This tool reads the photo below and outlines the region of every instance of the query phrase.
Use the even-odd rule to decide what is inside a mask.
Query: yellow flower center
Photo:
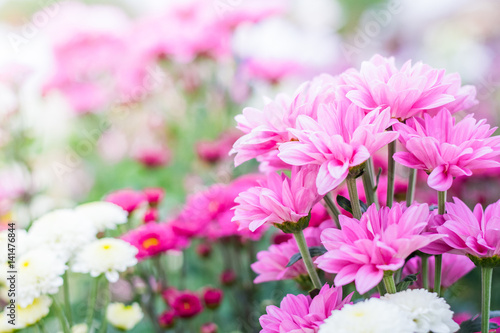
[[[190,303],[186,302],[184,302],[183,305],[184,310],[189,310],[191,306]]]
[[[28,267],[29,265],[29,261],[24,261],[26,262],[22,263],[23,268],[24,267]]]
[[[157,238],[153,237],[146,239],[142,244],[145,249],[148,249],[153,246],[157,246],[159,244],[159,240]]]
[[[105,250],[107,250],[111,248],[111,245],[107,244],[106,244],[101,247]]]

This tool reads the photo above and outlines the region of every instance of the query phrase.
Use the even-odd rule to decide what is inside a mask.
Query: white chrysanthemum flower
[[[127,222],[128,213],[123,209],[119,206],[109,202],[99,201],[97,202],[92,202],[86,203],[76,207],[75,211],[91,221],[98,231],[101,232],[107,229],[115,229],[118,224],[123,224]]]
[[[391,303],[374,298],[354,304],[347,304],[340,310],[334,310],[331,315],[320,327],[319,333],[386,333],[390,332],[407,333],[414,333],[416,326],[409,313],[404,311],[399,307]]]
[[[81,250],[76,256],[72,268],[73,271],[83,273],[90,273],[91,276],[96,277],[104,273],[107,279],[111,282],[116,282],[119,277],[119,272],[123,272],[129,267],[134,266],[137,262],[136,255],[138,251],[135,247],[124,241],[119,239],[109,238],[103,238],[86,245]]]
[[[45,295],[35,299],[31,304],[25,307],[17,306],[17,319],[20,326],[26,327],[35,324],[43,318],[48,315],[52,301],[53,300],[49,297]]]
[[[459,325],[453,320],[453,313],[450,309],[450,307],[443,298],[439,298],[436,293],[432,293],[424,289],[411,289],[393,294],[387,294],[381,299],[398,306],[405,311],[410,313],[413,320],[417,326],[416,333],[427,333],[431,331],[435,333],[448,333],[455,332],[459,329]]]
[[[52,250],[66,262],[77,250],[95,239],[97,231],[92,222],[85,218],[81,215],[70,209],[59,209],[46,214],[34,221],[28,233],[28,237],[29,245],[31,249],[46,247]]]
[[[84,323],[80,323],[82,324],[77,324],[71,327],[71,333],[87,333],[88,331],[88,326]],[[64,333],[61,331],[57,332],[60,333]]]
[[[107,308],[106,313],[106,317],[109,323],[115,327],[119,329],[126,330],[130,330],[138,324],[142,319],[144,315],[141,308],[138,303],[134,303],[131,305],[126,305],[122,303],[111,303]]]
[[[10,333],[14,331],[14,329],[19,329],[23,328],[18,325],[18,323],[17,322],[15,326],[7,322],[12,319],[8,317],[6,311],[2,311],[4,312],[0,312],[0,333]]]
[[[16,229],[15,234],[14,247],[9,246],[10,240],[11,240],[9,236],[10,232],[7,230],[2,230],[0,233],[0,299],[8,302],[8,292],[7,281],[8,271],[12,270],[9,264],[9,255],[15,258],[19,258],[23,254],[26,252],[27,246],[27,232],[23,229]],[[17,267],[14,266],[14,271]],[[14,262],[14,265],[18,264]]]
[[[18,265],[18,304],[23,307],[30,305],[34,300],[44,294],[53,294],[57,293],[58,289],[63,283],[63,278],[61,277],[64,273],[67,267],[63,261],[52,251],[45,248],[29,251],[19,258]]]

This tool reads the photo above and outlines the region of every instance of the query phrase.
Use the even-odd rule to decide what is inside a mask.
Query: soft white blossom
[[[123,224],[127,222],[128,213],[123,209],[119,206],[109,202],[99,201],[97,202],[91,202],[80,205],[75,208],[76,212],[92,222],[97,231],[101,232],[107,229],[115,229],[118,224]]]

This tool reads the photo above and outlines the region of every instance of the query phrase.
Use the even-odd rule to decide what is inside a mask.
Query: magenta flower
[[[268,250],[257,252],[257,261],[251,265],[252,270],[258,274],[253,283],[258,283],[281,280],[296,279],[300,282],[303,275],[308,279],[308,273],[302,259],[289,267],[286,267],[292,256],[299,252],[299,248],[295,239],[291,238],[286,241],[279,244],[271,245]],[[309,227],[303,230],[306,242],[309,247],[322,245],[320,237],[322,231],[327,228],[333,227],[333,221],[328,221],[323,223],[320,227]]]
[[[448,288],[476,267],[468,257],[446,253],[442,256],[442,277],[441,284],[443,288]],[[417,256],[410,259],[405,265],[403,271],[403,276],[420,273],[417,277],[417,281],[409,288],[417,288],[415,289],[423,288],[422,275],[421,258]],[[434,288],[435,260],[435,256],[430,256],[428,259],[428,279],[430,288]]]
[[[124,234],[121,238],[129,243],[138,249],[136,257],[139,260],[143,260],[148,258],[165,252],[169,250],[180,250],[188,246],[188,242],[185,237],[175,234],[170,225],[163,223],[147,223]]]
[[[472,212],[459,198],[454,198],[454,203],[447,203],[446,208],[447,214],[444,215],[445,221],[443,225],[437,227],[438,232],[449,236],[443,239],[444,242],[452,248],[451,253],[466,255],[477,258],[498,258],[500,255],[500,200],[488,206],[484,211],[481,205],[477,204]]]
[[[317,120],[305,115],[298,115],[296,127],[288,130],[299,140],[281,144],[279,148],[280,152],[277,156],[290,165],[305,165],[314,164],[320,166],[316,181],[319,194],[323,195],[339,186],[345,179],[349,173],[349,169],[363,164],[372,154],[387,144],[397,139],[398,133],[385,130],[395,122],[390,117],[390,110],[378,108],[365,115],[365,112],[344,98],[335,104],[321,104],[317,113]]]
[[[331,287],[325,284],[321,289],[318,295],[312,300],[310,296],[289,294],[280,302],[280,307],[273,306],[268,306],[266,309],[267,314],[260,317],[259,321],[262,327],[261,333],[305,332],[308,333],[317,333],[321,324],[330,316],[332,311],[340,309],[347,303],[349,303],[352,296],[352,293],[342,300],[342,291],[341,287]]]
[[[476,121],[470,114],[457,123],[448,110],[442,110],[434,117],[425,114],[423,119],[416,118],[408,119],[405,125],[400,123],[393,126],[400,134],[400,140],[408,151],[395,153],[394,159],[399,163],[408,167],[425,170],[429,175],[427,183],[432,188],[438,191],[445,191],[450,188],[455,177],[472,175],[472,170],[499,167],[500,163],[492,159],[500,154],[500,136],[492,136],[496,129],[486,124],[484,120]]]
[[[147,202],[147,199],[145,194],[141,192],[130,189],[121,189],[123,190],[118,190],[111,193],[106,196],[105,201],[113,203],[121,207],[129,213],[133,211],[141,205]]]
[[[234,201],[238,204],[235,208],[235,214],[232,221],[237,222],[241,229],[247,229],[254,231],[265,224],[281,225],[286,222],[291,223],[297,223],[303,218],[309,215],[312,208],[321,198],[318,194],[314,183],[317,168],[313,167],[292,167],[291,178],[284,174],[279,175],[273,172],[269,175],[265,184],[261,183],[261,186],[255,186],[240,194]]]
[[[427,204],[414,204],[407,208],[402,204],[397,204],[392,208],[384,207],[377,211],[376,206],[372,204],[360,220],[340,215],[341,230],[332,228],[324,231],[321,236],[322,241],[328,252],[321,256],[315,261],[319,268],[330,273],[336,273],[335,286],[342,286],[354,281],[359,294],[364,294],[377,285],[382,279],[385,271],[395,271],[404,266],[405,260],[412,252],[443,236],[439,235],[422,236],[421,233],[427,225],[429,210]]]
[[[181,318],[191,318],[197,315],[203,311],[203,306],[201,301],[199,297],[196,293],[189,291],[179,291],[177,295],[174,298],[171,304],[170,304],[176,315]]]
[[[372,110],[381,106],[390,108],[392,117],[403,121],[428,110],[434,112],[436,108],[447,107],[453,112],[462,110],[475,104],[476,90],[470,86],[461,87],[460,76],[456,74],[446,75],[444,69],[435,69],[420,62],[412,66],[411,61],[407,61],[399,70],[395,65],[394,58],[385,58],[379,55],[375,55],[368,61],[363,62],[359,72],[353,70],[346,72],[344,79],[352,89],[345,95],[356,105],[366,110]]]

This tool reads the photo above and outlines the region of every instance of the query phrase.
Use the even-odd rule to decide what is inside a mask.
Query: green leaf
[[[373,191],[376,191],[378,187],[379,183],[380,176],[382,172],[382,168],[379,168],[378,171],[376,178],[375,187],[374,185]]]
[[[473,333],[481,331],[481,318],[479,315],[475,317],[465,321],[461,323],[460,328],[456,333]],[[490,331],[492,329],[496,329],[500,327],[498,324],[494,323],[490,323],[489,327]],[[494,311],[497,313],[498,315],[498,311]]]
[[[350,200],[343,196],[339,195],[337,195],[337,202],[341,208],[352,214],[352,208]],[[361,208],[361,213],[365,213],[368,208],[368,207],[363,201],[359,200],[359,201]]]
[[[327,252],[326,248],[323,246],[316,246],[312,247],[308,247],[311,257],[315,257],[323,254]],[[300,252],[295,254],[290,258],[290,260],[286,267],[289,267],[301,259],[302,259],[302,256]]]
[[[339,206],[348,212],[352,214],[352,207],[350,201],[346,197],[339,195],[338,194],[336,199]]]
[[[396,288],[398,292],[401,291],[408,289],[408,287],[416,281],[417,281],[417,275],[420,273],[415,273],[417,274],[412,274],[405,277],[404,279],[397,283]]]

